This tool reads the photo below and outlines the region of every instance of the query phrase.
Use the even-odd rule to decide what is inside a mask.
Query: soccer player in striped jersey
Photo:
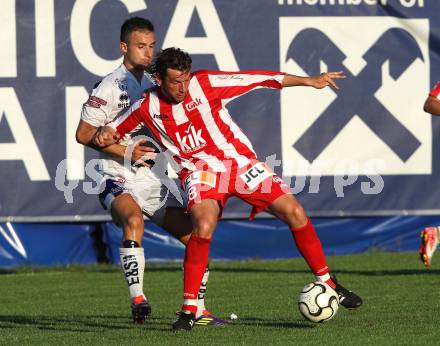
[[[184,299],[179,318],[173,325],[173,330],[192,330],[197,308],[197,292],[208,261],[209,250],[214,230],[229,197],[237,197],[253,206],[250,220],[260,211],[268,211],[288,225],[298,248],[318,280],[328,283],[340,295],[340,303],[347,308],[358,308],[362,303],[361,298],[343,287],[330,275],[323,250],[312,223],[299,202],[291,193],[289,187],[268,167],[259,161],[250,141],[232,119],[226,107],[229,101],[258,88],[279,88],[297,86],[310,86],[319,89],[329,86],[337,88],[335,80],[345,78],[342,72],[331,72],[312,77],[300,77],[275,71],[244,71],[238,72],[204,71],[191,72],[191,57],[179,48],[167,48],[157,55],[153,64],[158,86],[136,103],[125,113],[98,131],[94,138],[94,144],[104,147],[114,142],[140,124],[146,125],[179,167],[179,177],[184,188],[187,205],[194,227],[186,249],[184,264]]]
[[[420,258],[426,267],[430,266],[432,258],[438,246],[439,242],[439,227],[427,227],[421,232],[420,236],[422,240],[421,244],[419,248],[419,252]],[[424,111],[431,114],[436,116],[440,116],[440,82],[438,82],[434,88],[430,92],[424,104]]]

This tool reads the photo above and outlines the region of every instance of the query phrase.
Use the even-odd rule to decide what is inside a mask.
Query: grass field
[[[145,286],[154,309],[152,319],[144,326],[131,326],[126,287],[118,268],[110,266],[82,267],[30,270],[26,269],[0,273],[0,345],[7,345],[207,345],[316,345],[320,344],[333,345],[435,345],[440,337],[440,257],[429,270],[424,269],[414,253],[371,253],[362,255],[329,257],[329,263],[343,284],[359,293],[364,298],[364,306],[355,312],[341,308],[334,320],[321,324],[314,324],[303,319],[297,308],[297,296],[303,285],[314,280],[301,259],[277,261],[219,262],[210,263],[212,269],[207,298],[210,309],[224,318],[234,312],[240,318],[228,327],[197,327],[190,333],[171,333],[170,326],[181,301],[182,274],[179,263],[149,265],[145,277]]]

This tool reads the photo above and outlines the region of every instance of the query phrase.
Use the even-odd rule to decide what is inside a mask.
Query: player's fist
[[[101,147],[105,147],[115,143],[119,140],[120,136],[119,135],[112,127],[108,126],[99,127],[93,138],[93,142],[96,146]]]

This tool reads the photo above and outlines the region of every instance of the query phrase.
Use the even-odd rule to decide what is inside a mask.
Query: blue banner
[[[305,87],[289,88],[281,91],[259,90],[233,101],[228,107],[233,118],[249,137],[260,159],[275,167],[312,215],[370,215],[435,214],[439,212],[440,189],[434,188],[440,178],[440,145],[435,139],[440,130],[440,121],[424,113],[422,107],[430,89],[440,77],[440,2],[431,0],[218,0],[161,1],[135,0],[48,1],[2,0],[0,75],[0,221],[19,221],[104,220],[109,216],[98,203],[95,164],[96,152],[75,143],[75,132],[81,109],[93,85],[120,64],[119,27],[126,18],[136,15],[152,19],[156,28],[157,48],[177,46],[192,54],[194,69],[248,70],[253,69],[279,70],[300,75],[311,75],[330,70],[344,71],[348,79],[338,82],[340,90],[314,90]],[[224,213],[224,217],[247,217],[249,209],[242,201],[231,200]]]
[[[49,224],[11,223],[0,223],[0,268],[11,268],[19,266],[57,266],[73,264],[89,265],[97,263],[97,252],[95,249],[92,233],[95,227],[91,225],[83,224],[69,224],[53,223]]]

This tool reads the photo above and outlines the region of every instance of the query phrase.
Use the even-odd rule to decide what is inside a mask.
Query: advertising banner
[[[249,138],[260,159],[276,170],[311,215],[332,216],[438,214],[440,210],[440,141],[435,140],[440,130],[440,120],[423,112],[423,104],[430,90],[440,78],[440,0],[162,0],[64,0],[2,0],[0,19],[0,183],[0,221],[97,221],[110,220],[97,198],[100,187],[96,173],[97,151],[76,143],[75,134],[82,107],[94,85],[120,65],[119,34],[121,23],[131,16],[141,16],[151,19],[155,26],[157,49],[175,46],[186,50],[193,58],[193,70],[208,69],[231,71],[262,69],[280,71],[302,76],[319,74],[328,71],[343,71],[348,78],[337,82],[339,89],[327,88],[319,90],[308,87],[294,87],[281,90],[260,89],[233,100],[228,106],[231,116]],[[233,198],[224,211],[225,218],[243,218],[249,216],[249,206]]]

